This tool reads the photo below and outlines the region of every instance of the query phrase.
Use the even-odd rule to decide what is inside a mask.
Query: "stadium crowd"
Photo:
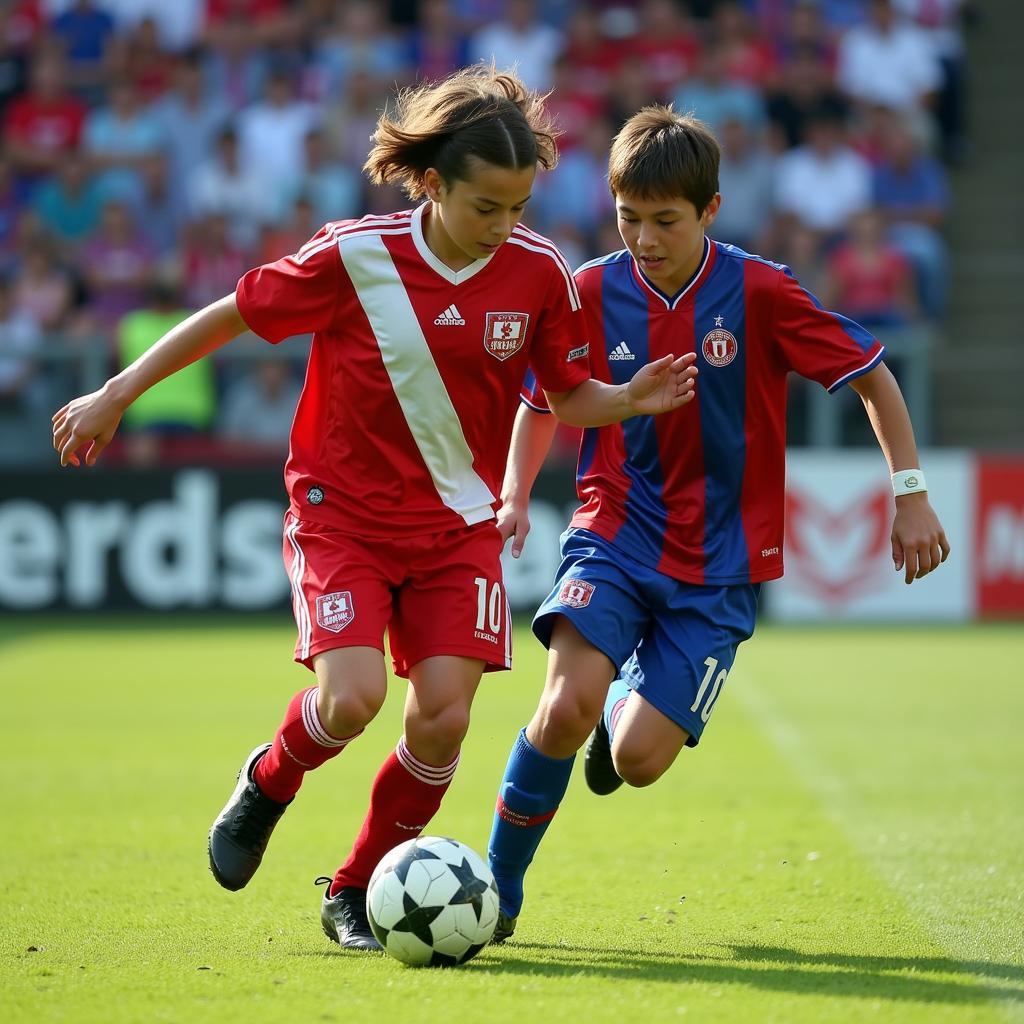
[[[82,380],[76,352],[99,352],[104,373],[132,359],[187,313],[230,291],[246,268],[295,252],[323,222],[408,207],[405,197],[367,183],[360,170],[378,113],[398,87],[480,59],[516,67],[529,85],[544,91],[563,131],[560,164],[539,178],[526,222],[556,240],[572,265],[621,246],[605,178],[608,147],[619,125],[639,107],[656,99],[694,113],[713,127],[722,143],[721,190],[725,199],[711,236],[786,263],[823,302],[871,327],[890,328],[940,318],[946,289],[947,164],[964,156],[962,25],[968,0],[601,0],[174,0],[0,0],[0,430],[33,432]],[[130,410],[123,457],[151,461],[160,437],[211,435],[263,450],[285,446],[305,350],[293,362],[279,357],[194,365],[151,391]],[[15,462],[33,447],[10,442],[0,458]]]

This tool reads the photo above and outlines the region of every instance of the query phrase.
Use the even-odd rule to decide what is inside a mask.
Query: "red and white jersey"
[[[589,378],[588,352],[575,282],[568,266],[551,241],[520,225],[495,254],[454,272],[427,247],[423,229],[429,203],[411,211],[326,224],[298,253],[249,271],[237,282],[236,299],[240,313],[251,330],[274,344],[294,334],[314,333],[304,389],[297,408],[285,474],[291,509],[299,519],[322,523],[355,534],[380,537],[444,531],[493,518],[522,383],[529,367],[545,390],[564,393]]]

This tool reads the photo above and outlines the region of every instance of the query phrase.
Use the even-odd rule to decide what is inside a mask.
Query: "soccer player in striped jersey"
[[[928,501],[908,412],[879,342],[858,324],[821,308],[784,267],[711,240],[706,235],[719,207],[717,142],[701,123],[660,106],[634,114],[617,136],[610,153],[609,178],[625,248],[584,265],[576,274],[589,340],[593,376],[610,383],[627,379],[633,366],[666,352],[695,352],[700,376],[691,406],[657,419],[646,417],[584,431],[576,480],[581,504],[562,540],[562,561],[554,587],[534,619],[534,632],[549,649],[547,680],[536,712],[513,746],[498,798],[488,855],[502,896],[497,942],[512,934],[523,900],[523,876],[565,792],[575,754],[586,739],[585,776],[592,791],[606,795],[623,783],[645,787],[660,778],[685,746],[696,746],[732,666],[738,645],[753,633],[760,584],[782,575],[787,374],[798,373],[834,390],[848,383],[859,393],[893,476],[896,510],[892,531],[892,558],[908,584],[937,568],[950,551],[941,526]],[[554,434],[542,382],[528,380],[515,427],[498,526],[518,556],[528,530],[528,495]]]
[[[519,223],[539,165],[548,168],[556,161],[555,136],[539,99],[512,76],[482,65],[403,93],[378,124],[365,169],[375,183],[398,183],[423,204],[409,211],[327,224],[295,254],[245,273],[234,292],[186,320],[99,391],[72,401],[54,416],[53,436],[63,465],[95,464],[129,403],[160,380],[248,329],[275,344],[295,334],[314,334],[306,379],[295,417],[285,475],[289,501],[283,545],[298,631],[295,659],[315,673],[316,683],[294,695],[274,739],[253,749],[209,835],[210,867],[220,885],[238,891],[254,876],[278,819],[295,796],[305,774],[339,754],[374,719],[386,695],[383,633],[387,632],[395,671],[409,679],[402,737],[373,782],[368,813],[348,859],[327,882],[321,921],[329,937],[352,949],[380,948],[366,924],[365,894],[369,876],[385,852],[419,833],[434,815],[452,779],[482,673],[511,666],[511,634],[499,559],[502,541],[494,518],[523,376],[532,370],[560,419],[584,426],[675,409],[692,399],[693,358],[665,356],[615,386],[591,379],[578,292],[570,270],[552,243]]]

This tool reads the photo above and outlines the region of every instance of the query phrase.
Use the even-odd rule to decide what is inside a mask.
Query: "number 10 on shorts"
[[[503,609],[502,604],[502,590],[500,582],[489,583],[485,578],[477,577],[474,582],[478,590],[478,601],[476,629],[480,631],[485,630],[495,635],[499,634],[502,622]]]
[[[728,669],[724,667],[715,677],[715,673],[719,663],[717,659],[708,656],[704,662],[707,669],[695,699],[690,709],[693,713],[699,710],[701,719],[706,724],[711,714],[715,703],[727,677]],[[714,676],[713,686],[711,681]]]

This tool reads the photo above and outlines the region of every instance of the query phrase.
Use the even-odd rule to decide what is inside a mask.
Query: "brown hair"
[[[655,104],[643,108],[627,120],[615,138],[610,151],[608,180],[613,195],[648,200],[682,197],[691,202],[699,217],[718,190],[720,148],[708,126],[691,115],[680,115],[669,106]]]
[[[539,164],[549,170],[557,164],[556,130],[545,108],[541,96],[527,89],[515,75],[498,72],[493,65],[480,64],[460,70],[439,82],[409,87],[398,94],[393,112],[384,111],[372,136],[374,143],[363,168],[374,184],[400,184],[413,200],[424,194],[423,173],[433,166],[449,186],[455,180],[467,180],[469,173],[468,160],[472,157],[499,167],[521,169]]]

